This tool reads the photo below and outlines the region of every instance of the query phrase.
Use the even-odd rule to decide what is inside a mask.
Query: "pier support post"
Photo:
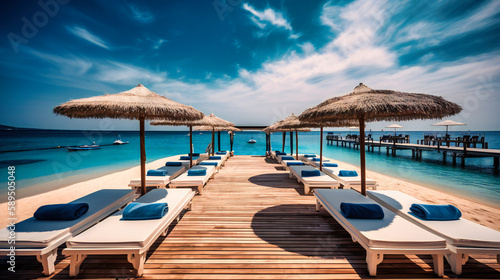
[[[443,163],[447,162],[446,161],[446,154],[447,154],[444,150],[443,155]]]
[[[412,158],[415,158],[415,151],[416,150],[412,149]]]
[[[500,157],[494,157],[494,166],[495,168],[499,168],[500,164]]]
[[[388,157],[389,155],[389,147],[386,147],[386,151]]]
[[[452,162],[455,167],[456,164],[456,157],[457,157],[456,153],[453,153],[452,158]]]
[[[464,168],[465,166],[465,155],[463,155],[463,157],[461,159],[461,167]]]

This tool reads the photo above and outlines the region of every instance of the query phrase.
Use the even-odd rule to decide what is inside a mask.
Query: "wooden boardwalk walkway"
[[[167,237],[160,237],[148,253],[143,279],[353,279],[372,278],[367,273],[364,249],[352,241],[348,233],[323,209],[319,213],[315,212],[314,197],[303,193],[303,188],[288,176],[281,166],[263,157],[235,156],[228,160],[225,166],[205,188],[204,195],[194,197],[192,211],[186,212],[179,223],[173,226]],[[432,271],[432,260],[430,256],[400,255],[388,255],[379,266],[377,279],[390,278],[437,278]],[[84,261],[79,279],[133,278],[134,271],[124,256],[95,257],[91,256]],[[500,278],[500,267],[493,256],[473,256],[464,268],[464,274],[459,278]],[[41,266],[33,257],[17,259],[15,279],[41,278]],[[56,272],[51,278],[68,278],[69,259],[59,255],[56,265]],[[445,263],[445,278],[451,278],[455,276]],[[0,278],[7,278],[6,266],[2,262]]]

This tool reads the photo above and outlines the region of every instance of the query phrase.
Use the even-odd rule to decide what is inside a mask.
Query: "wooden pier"
[[[465,165],[466,158],[488,157],[493,158],[493,165],[496,169],[500,167],[500,149],[470,148],[466,143],[463,147],[436,145],[427,145],[408,143],[396,143],[376,141],[372,140],[365,140],[365,148],[373,153],[376,147],[380,152],[382,148],[386,148],[386,155],[396,155],[397,150],[412,150],[412,157],[418,160],[422,160],[422,152],[426,151],[442,153],[444,162],[447,156],[451,156],[453,165],[457,165],[457,158],[459,158],[461,162],[461,166],[464,167]],[[359,149],[359,141],[330,137],[327,135],[326,139],[327,145],[332,145],[336,144],[338,146]]]
[[[226,165],[206,186],[203,195],[194,197],[192,211],[185,212],[180,222],[172,226],[168,236],[159,238],[148,252],[142,279],[366,279],[400,279],[423,278],[442,279],[433,274],[431,257],[427,255],[387,255],[378,267],[378,277],[370,277],[367,272],[364,249],[352,240],[349,234],[323,209],[315,213],[315,201],[313,195],[304,195],[303,188],[294,180],[288,178],[288,172],[284,171],[281,165],[263,157],[253,156],[234,156],[227,161]],[[134,278],[133,266],[128,263],[125,256],[89,256],[84,261],[79,279],[123,279]],[[483,255],[472,255],[459,278],[500,278],[500,267],[493,256]],[[16,274],[7,271],[7,263],[2,260],[0,279],[46,279],[41,273],[41,265],[32,257],[16,257]],[[59,251],[55,274],[46,278],[69,279],[69,258],[62,256]],[[445,278],[456,277],[445,263]]]

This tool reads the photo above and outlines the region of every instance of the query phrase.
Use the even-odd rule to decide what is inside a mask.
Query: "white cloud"
[[[290,32],[289,39],[297,39],[302,35],[293,33],[292,27],[288,20],[284,16],[283,14],[272,9],[268,8],[262,11],[259,11],[247,3],[243,4],[243,9],[251,13],[250,18],[254,24],[258,27],[263,30],[268,28],[270,24],[271,27],[278,28],[286,30]],[[260,37],[267,35],[269,33],[263,32],[259,32],[256,34]]]
[[[114,83],[138,83],[160,83],[166,80],[167,72],[153,72],[149,70],[139,67],[122,63],[111,61],[107,62],[101,62],[98,64],[96,66],[97,73],[95,75],[95,79],[105,82]]]
[[[110,48],[107,43],[103,40],[82,27],[74,26],[71,27],[67,26],[67,30],[79,37],[90,42],[103,48],[108,49]]]
[[[155,17],[154,16],[150,11],[144,9],[146,8],[143,6],[140,8],[137,6],[131,4],[127,4],[128,7],[132,13],[133,18],[140,22],[144,23],[148,23],[154,21]]]

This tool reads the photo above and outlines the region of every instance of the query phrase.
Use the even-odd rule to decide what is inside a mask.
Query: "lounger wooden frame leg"
[[[434,254],[432,255],[433,259],[433,267],[434,273],[440,277],[443,277],[444,275],[444,259],[442,254]]]
[[[469,258],[468,254],[464,253],[448,253],[450,254],[446,254],[446,258],[451,267],[452,272],[456,274],[457,275],[461,275],[462,273],[462,266],[467,262]]]
[[[54,249],[45,254],[37,255],[36,257],[39,262],[42,263],[43,269],[43,274],[47,276],[51,274],[55,271],[55,263],[57,256],[57,248]]]
[[[304,192],[305,194],[309,194],[310,192],[310,188],[309,184],[304,183]]]
[[[372,252],[367,251],[366,260],[369,273],[370,276],[376,276],[377,270],[377,265],[381,263],[383,260],[383,254]]]
[[[70,266],[69,277],[74,277],[78,275],[80,271],[80,266],[85,258],[86,258],[86,255],[82,254],[73,254],[71,255]]]
[[[316,212],[319,212],[321,207],[321,204],[319,200],[317,198],[316,201]]]
[[[145,260],[146,256],[146,252],[144,252],[142,253],[129,254],[127,255],[127,259],[133,266],[135,270],[136,268],[137,273],[137,277],[143,276],[142,275],[143,273]]]

